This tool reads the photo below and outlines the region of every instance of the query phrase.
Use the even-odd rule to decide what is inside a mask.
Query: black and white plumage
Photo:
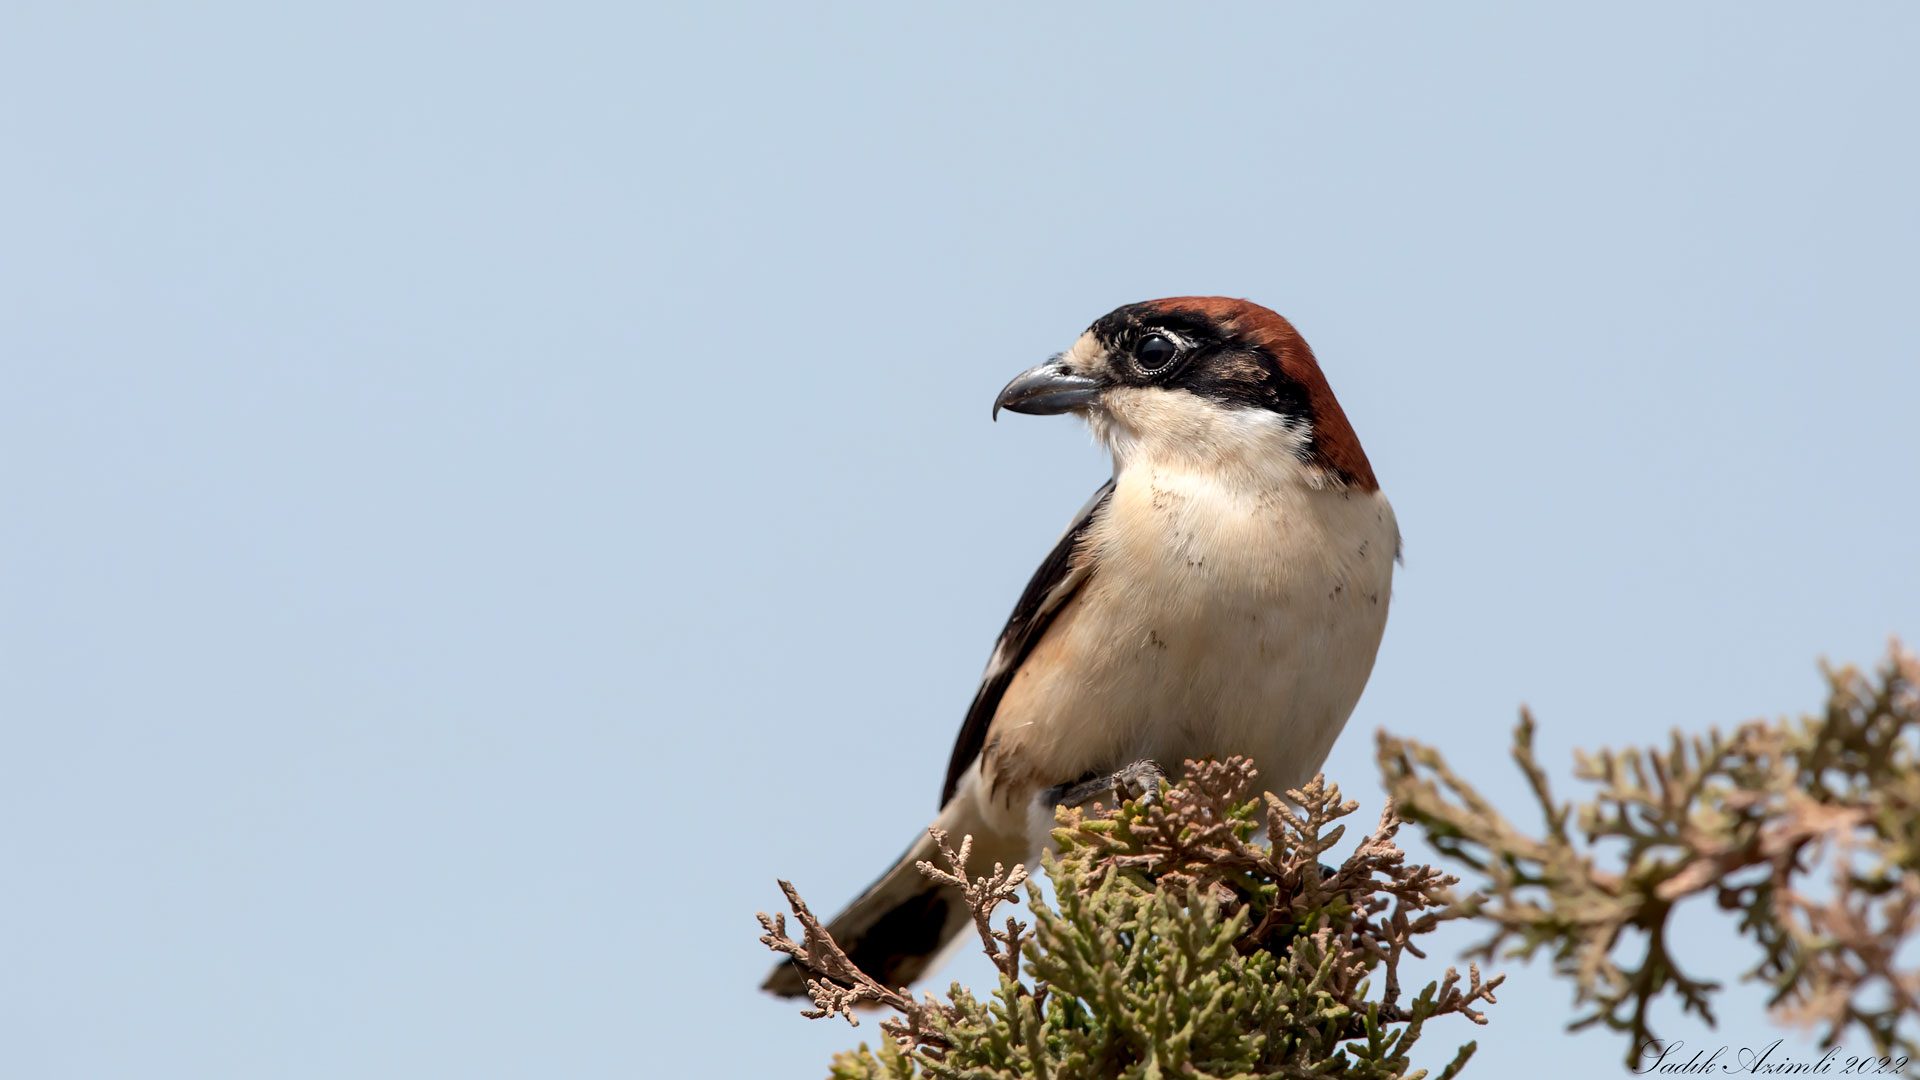
[[[1272,790],[1298,787],[1319,768],[1365,687],[1384,628],[1400,533],[1364,452],[1304,340],[1284,318],[1249,301],[1184,296],[1121,307],[1093,324],[1069,350],[1015,378],[998,397],[994,410],[1080,414],[1113,455],[1114,472],[1060,537],[1023,593],[995,648],[957,739],[935,825],[974,838],[971,872],[1030,860],[1046,839],[1061,788],[1147,759],[1177,768],[1186,759],[1247,754]],[[892,987],[920,977],[970,919],[958,892],[932,885],[914,867],[934,853],[925,834],[828,928],[860,968]],[[788,963],[775,969],[765,987],[786,996],[805,993],[803,974]]]

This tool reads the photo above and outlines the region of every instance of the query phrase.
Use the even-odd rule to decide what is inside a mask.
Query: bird
[[[1020,596],[994,648],[954,745],[933,826],[973,840],[967,873],[1032,861],[1054,828],[1055,809],[1107,791],[1151,795],[1170,764],[1243,754],[1274,791],[1300,787],[1318,771],[1363,692],[1384,633],[1401,533],[1371,464],[1307,342],[1286,318],[1247,299],[1187,296],[1127,304],[1096,320],[1067,350],[1013,378],[995,398],[993,413],[1078,414],[1110,454],[1113,470],[1052,547]],[[915,867],[937,853],[925,832],[892,866],[826,926],[859,969],[892,990],[911,984],[936,965],[972,918],[959,889],[933,882]],[[808,993],[805,972],[790,959],[773,969],[762,988],[785,997]]]

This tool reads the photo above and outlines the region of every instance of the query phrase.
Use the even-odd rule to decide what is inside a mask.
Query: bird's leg
[[[1142,758],[1111,773],[1055,786],[1046,793],[1048,799],[1054,806],[1077,807],[1110,792],[1122,801],[1133,800],[1143,805],[1149,804],[1157,798],[1160,782],[1166,779],[1166,772],[1156,761]]]

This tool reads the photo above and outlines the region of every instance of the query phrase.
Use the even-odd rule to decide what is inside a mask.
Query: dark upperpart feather
[[[953,798],[960,778],[982,750],[989,725],[1012,679],[1067,600],[1078,590],[1088,576],[1081,544],[1095,516],[1111,497],[1115,482],[1109,479],[1092,497],[1046,557],[1025,588],[997,642],[984,677],[959,732],[946,775],[941,798],[942,807]]]

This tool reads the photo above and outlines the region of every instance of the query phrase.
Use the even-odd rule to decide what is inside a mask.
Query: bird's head
[[[1372,490],[1378,487],[1366,456],[1306,342],[1284,317],[1249,301],[1219,297],[1178,297],[1126,305],[1095,321],[1068,350],[1014,378],[997,397],[994,408],[1032,414],[1080,413],[1122,466],[1131,460],[1176,461],[1201,466],[1294,470],[1310,484]]]

